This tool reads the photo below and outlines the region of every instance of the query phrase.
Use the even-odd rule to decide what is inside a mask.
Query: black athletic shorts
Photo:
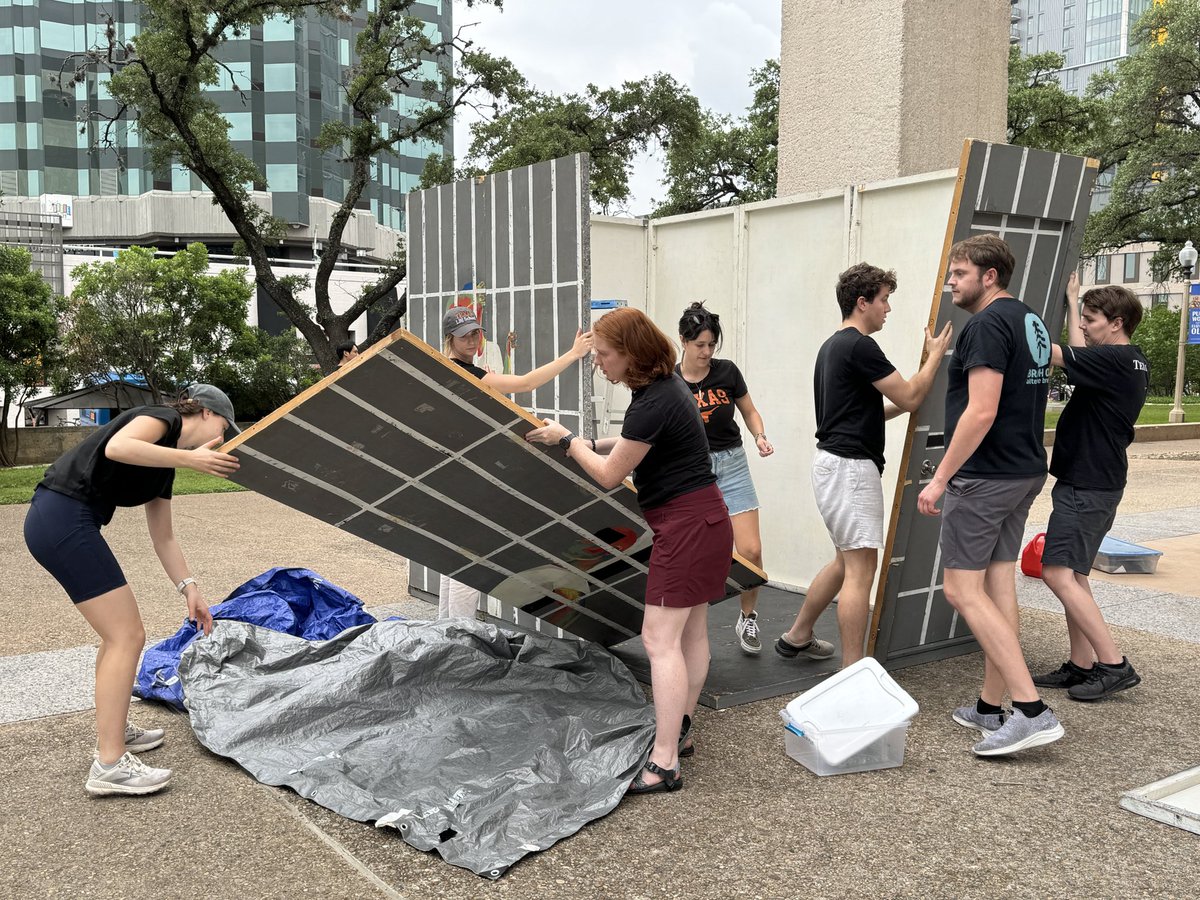
[[[1089,573],[1102,541],[1112,527],[1123,490],[1097,490],[1076,488],[1059,480],[1052,490],[1053,507],[1047,528],[1042,557],[1042,566],[1065,566],[1085,576]]]
[[[118,562],[100,532],[101,525],[106,521],[106,511],[46,488],[37,487],[24,523],[25,541],[32,555],[64,588],[74,603],[80,603],[124,586],[127,582]]]

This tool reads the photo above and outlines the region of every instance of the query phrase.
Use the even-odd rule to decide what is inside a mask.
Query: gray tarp
[[[220,622],[211,637],[194,642],[184,653],[179,669],[195,734],[208,749],[237,761],[262,783],[286,786],[346,818],[396,827],[406,842],[487,877],[497,877],[527,853],[544,849],[615,808],[646,756],[654,735],[653,711],[628,669],[598,645],[515,632],[467,620],[435,622],[390,621],[348,630],[330,641],[313,642],[239,622]]]

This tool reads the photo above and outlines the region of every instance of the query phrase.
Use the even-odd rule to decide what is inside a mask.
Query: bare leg
[[[842,647],[842,660],[843,668],[863,658],[867,623],[869,615],[869,596],[878,560],[878,552],[874,547],[842,551],[841,556],[844,562],[845,575],[837,609],[837,615]]]
[[[678,738],[682,725],[683,716],[688,708],[690,691],[688,664],[683,651],[682,638],[691,610],[649,605],[645,608],[642,637],[650,663],[656,722],[656,737],[649,759],[666,770],[673,770],[678,762]],[[644,771],[642,777],[646,784],[653,784],[662,778]]]
[[[1124,660],[1112,638],[1111,633],[1092,595],[1087,577],[1064,566],[1045,566],[1043,570],[1043,579],[1062,603],[1067,616],[1068,628],[1071,640],[1071,661],[1082,668],[1091,668],[1094,659],[1109,665],[1118,665]]]
[[[762,565],[762,550],[759,523],[759,511],[755,509],[740,513],[731,517],[735,550],[740,556],[761,569]],[[758,591],[757,587],[742,593],[741,598],[741,612],[746,615],[756,610]]]
[[[965,620],[984,651],[986,663],[994,665],[1000,679],[1007,685],[1013,701],[1032,702],[1039,699],[1022,654],[1017,634],[994,600],[988,596],[984,586],[986,573],[981,571],[945,569],[943,585],[946,598]]]
[[[991,562],[985,571],[984,591],[1006,622],[1014,635],[1019,639],[1019,610],[1016,593],[1015,580],[1015,562]],[[995,705],[1000,705],[1006,690],[1006,685],[999,671],[989,657],[985,656],[985,669],[983,687],[979,695],[985,702]]]
[[[685,714],[694,717],[699,696],[707,677],[710,659],[710,650],[708,636],[708,604],[700,604],[689,609],[681,640],[681,646],[687,672],[688,693]]]
[[[792,627],[784,636],[786,640],[795,645],[801,645],[812,639],[812,627],[842,588],[846,572],[843,551],[838,550],[834,559],[821,569],[810,585],[801,608]]]
[[[132,590],[127,585],[76,605],[102,640],[97,654],[95,698],[99,759],[105,766],[116,762],[125,752],[124,737],[137,663],[145,641],[145,631]]]

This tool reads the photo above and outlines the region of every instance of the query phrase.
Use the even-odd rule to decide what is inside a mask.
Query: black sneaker
[[[1091,676],[1093,669],[1083,669],[1069,660],[1055,670],[1045,674],[1033,676],[1032,680],[1035,686],[1049,688],[1067,689],[1085,683]]]
[[[1125,657],[1119,666],[1096,663],[1085,682],[1069,688],[1068,695],[1072,700],[1087,701],[1094,701],[1103,699],[1123,690],[1136,686],[1142,680]]]

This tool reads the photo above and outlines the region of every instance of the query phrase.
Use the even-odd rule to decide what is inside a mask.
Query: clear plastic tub
[[[1154,574],[1163,552],[1110,537],[1104,537],[1092,567],[1109,574]]]
[[[903,764],[907,731],[909,725],[907,721],[900,724],[885,727],[840,729],[831,729],[825,732],[798,734],[791,728],[785,728],[785,749],[788,755],[819,776],[836,775],[898,767]],[[826,737],[835,738],[839,744],[853,738],[855,743],[861,743],[865,739],[869,741],[852,755],[835,764],[827,762],[817,746]]]

